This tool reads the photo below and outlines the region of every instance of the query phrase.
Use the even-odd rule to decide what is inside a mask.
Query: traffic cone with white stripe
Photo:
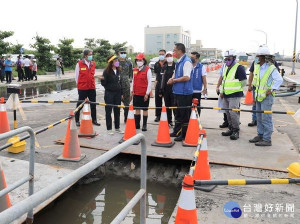
[[[87,99],[86,98],[86,102],[83,107],[82,112],[83,110],[81,119],[80,130],[78,136],[81,137],[87,137],[92,138],[96,136],[96,132],[94,131],[91,117],[90,106]]]
[[[64,146],[63,153],[59,158],[58,156],[58,160],[67,161],[71,161],[78,162],[85,158],[85,154],[81,154],[80,146],[78,137],[77,128],[74,119],[74,113],[72,112],[70,112],[71,119],[69,119],[66,136],[65,138],[65,142]]]
[[[196,164],[194,168],[193,179],[196,180],[211,180],[211,175],[209,162],[208,155],[208,150],[206,130],[205,129],[201,129],[200,131],[200,135],[203,135],[203,139],[201,143],[201,147],[198,154],[198,158]],[[217,185],[206,185],[202,186],[199,186],[195,187],[196,189],[208,192],[212,191],[216,186]]]
[[[198,122],[196,114],[196,109],[194,108],[192,108],[192,110],[190,118],[186,135],[185,139],[182,143],[183,146],[192,147],[193,147],[197,146],[198,142],[200,128]]]
[[[10,199],[8,194],[5,195],[1,197],[0,198],[0,212],[4,211],[5,210],[10,207],[11,207],[11,204]],[[6,188],[7,187],[5,178],[4,171],[3,172],[1,161],[0,164],[0,190],[2,190]]]
[[[167,116],[166,108],[164,105],[162,108],[160,120],[158,132],[157,138],[155,142],[151,144],[152,146],[165,147],[171,147],[175,144],[174,140],[172,143],[170,136],[169,127]]]
[[[121,143],[127,140],[136,135],[136,127],[135,123],[134,114],[133,106],[132,103],[129,107],[128,115],[125,130],[124,135],[120,141],[118,142]],[[140,141],[136,142],[133,144],[135,145],[139,144]]]
[[[177,212],[175,222],[175,224],[196,224],[198,223],[197,218],[197,213],[195,200],[194,183],[193,177],[190,175],[185,175],[181,192],[179,199]]]
[[[0,134],[3,133],[10,131],[10,128],[7,114],[6,107],[4,101],[4,97],[1,97],[0,102]]]

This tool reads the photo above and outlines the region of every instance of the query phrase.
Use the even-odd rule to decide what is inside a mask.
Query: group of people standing
[[[267,46],[260,46],[256,54],[255,61],[251,64],[250,73],[248,84],[248,91],[253,91],[253,99],[254,101],[253,110],[264,111],[271,111],[273,103],[274,103],[275,91],[279,89],[283,80],[281,75],[279,74],[278,67],[274,58]],[[231,109],[239,109],[241,97],[243,97],[243,88],[247,83],[247,79],[244,67],[239,64],[236,60],[236,54],[234,50],[229,50],[225,52],[225,62],[220,72],[220,77],[217,85],[216,92],[220,97],[222,104],[220,107]],[[264,113],[253,113],[252,122],[247,125],[252,127],[257,125],[257,136],[249,140],[250,143],[255,143],[256,146],[272,146],[271,136],[273,132],[273,127],[272,114]],[[230,140],[236,140],[239,138],[240,124],[240,114],[238,111],[230,110],[226,110],[224,116],[224,123],[219,127],[223,128],[228,127],[228,131],[222,132],[222,136],[230,136]]]
[[[165,106],[170,107],[179,107],[173,111],[175,118],[175,123],[171,137],[175,137],[174,141],[181,141],[185,139],[187,129],[191,111],[192,99],[197,98],[199,107],[202,94],[207,95],[207,89],[206,70],[203,65],[199,63],[200,55],[198,52],[192,52],[188,57],[184,44],[180,43],[176,43],[173,50],[167,52],[163,49],[159,51],[159,60],[154,66],[154,72],[156,76],[155,87],[155,101],[156,107],[161,107],[164,99]],[[142,119],[142,131],[147,131],[148,110],[151,87],[152,72],[147,63],[144,53],[140,53],[136,55],[134,68],[130,61],[126,59],[126,52],[122,50],[117,55],[112,55],[107,58],[107,66],[101,78],[101,83],[105,89],[104,99],[106,104],[106,125],[108,134],[113,134],[111,112],[114,111],[114,120],[115,132],[124,133],[120,128],[120,108],[112,105],[120,105],[122,101],[126,107],[133,99],[133,105],[135,108],[135,122],[137,130],[141,128],[140,124]],[[240,113],[234,109],[239,109],[241,97],[244,97],[243,88],[247,83],[247,79],[244,67],[237,62],[236,57],[237,56],[234,50],[229,50],[225,52],[224,63],[220,72],[220,76],[216,90],[222,102],[222,107],[230,109],[225,111],[226,122],[222,126],[228,126],[228,131],[222,132],[222,136],[230,136],[231,141],[239,139],[240,124]],[[278,90],[282,82],[282,78],[275,66],[274,58],[270,53],[266,46],[262,46],[258,51],[249,80],[249,92],[255,87],[254,96],[257,110],[264,110],[271,111],[274,100],[275,90]],[[84,59],[77,64],[75,73],[79,96],[79,100],[83,100],[88,96],[91,102],[96,100],[95,83],[94,79],[95,69],[95,64],[92,60],[92,50],[84,50]],[[271,137],[273,130],[272,115],[263,113],[256,114],[257,120],[257,129],[258,135],[249,141],[257,146],[272,146]],[[96,110],[95,105],[91,105],[92,111],[92,120],[95,125],[99,125],[96,119]],[[167,115],[169,125],[173,127],[172,115],[172,111],[168,108]],[[161,114],[161,109],[157,108],[155,121],[159,122]],[[128,112],[128,107],[124,111],[124,122],[126,123]],[[75,121],[79,127],[79,112]],[[202,111],[198,107],[198,115]],[[173,62],[176,56],[177,61]],[[143,115],[140,114],[143,109]],[[132,81],[130,86],[131,77]]]
[[[0,68],[1,69],[0,76],[1,82],[3,82],[5,77],[6,79],[6,83],[8,84],[12,82],[13,76],[12,78],[13,67],[16,66],[16,68],[18,75],[18,82],[29,81],[34,79],[37,80],[37,66],[36,59],[30,57],[30,56],[26,55],[23,60],[22,55],[19,55],[15,64],[12,61],[10,56],[5,57],[3,56],[1,57]]]

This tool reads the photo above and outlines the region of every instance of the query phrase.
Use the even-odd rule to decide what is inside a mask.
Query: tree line
[[[62,56],[65,67],[70,68],[74,68],[78,59],[81,59],[83,49],[74,48],[73,45],[74,39],[70,38],[71,39],[64,38],[59,40],[57,46],[53,45],[48,38],[42,37],[37,34],[33,38],[33,43],[29,45],[33,50],[24,48],[24,54],[34,54],[38,62],[39,69],[46,71],[55,71],[55,61],[51,58],[56,54]],[[125,46],[127,42],[111,44],[108,40],[102,39],[89,38],[85,38],[84,41],[85,45],[84,48],[89,48],[93,50],[94,57],[93,58],[96,62],[98,68],[103,68],[106,64],[106,60],[108,56],[117,52],[122,48],[126,48]],[[17,43],[18,44],[13,44],[7,41],[6,39],[14,35],[14,31],[0,31],[0,55],[7,54],[21,54],[20,49],[23,48],[23,44]]]

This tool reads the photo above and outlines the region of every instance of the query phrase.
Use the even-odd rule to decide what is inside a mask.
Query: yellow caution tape
[[[199,155],[199,151],[196,151],[194,155],[196,157],[200,156]]]
[[[296,112],[288,111],[289,112],[285,112],[290,115],[294,115],[295,113]]]
[[[177,109],[177,106],[173,106],[175,107],[169,107],[169,109]]]
[[[60,120],[60,122],[65,122],[66,120],[67,119],[64,119]]]
[[[54,101],[48,101],[48,103],[54,103]]]
[[[213,107],[214,110],[221,110],[221,108],[219,107]]]
[[[119,109],[120,108],[125,108],[125,106],[123,105],[117,105]]]
[[[106,104],[104,103],[99,103],[99,105],[106,106]]]
[[[47,128],[49,129],[53,127],[53,125],[49,125]]]
[[[289,184],[289,180],[287,179],[271,179],[271,184]]]
[[[242,179],[238,180],[240,179],[234,180],[230,179],[232,180],[229,179],[228,181],[228,185],[245,185],[246,184],[246,180],[244,179]]]
[[[61,101],[64,103],[70,103],[70,101]]]
[[[274,113],[271,111],[265,111],[263,112],[269,114],[270,113]]]
[[[40,101],[36,100],[31,100],[31,103],[38,103]]]
[[[238,112],[242,110],[240,109],[232,109],[232,111],[237,111]]]
[[[156,109],[156,107],[148,107],[148,109]]]

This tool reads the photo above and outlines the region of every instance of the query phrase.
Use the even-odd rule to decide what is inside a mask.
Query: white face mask
[[[137,66],[139,67],[143,66],[144,62],[142,61],[137,61]]]
[[[166,59],[168,63],[174,62],[173,61],[173,57],[167,57]]]

